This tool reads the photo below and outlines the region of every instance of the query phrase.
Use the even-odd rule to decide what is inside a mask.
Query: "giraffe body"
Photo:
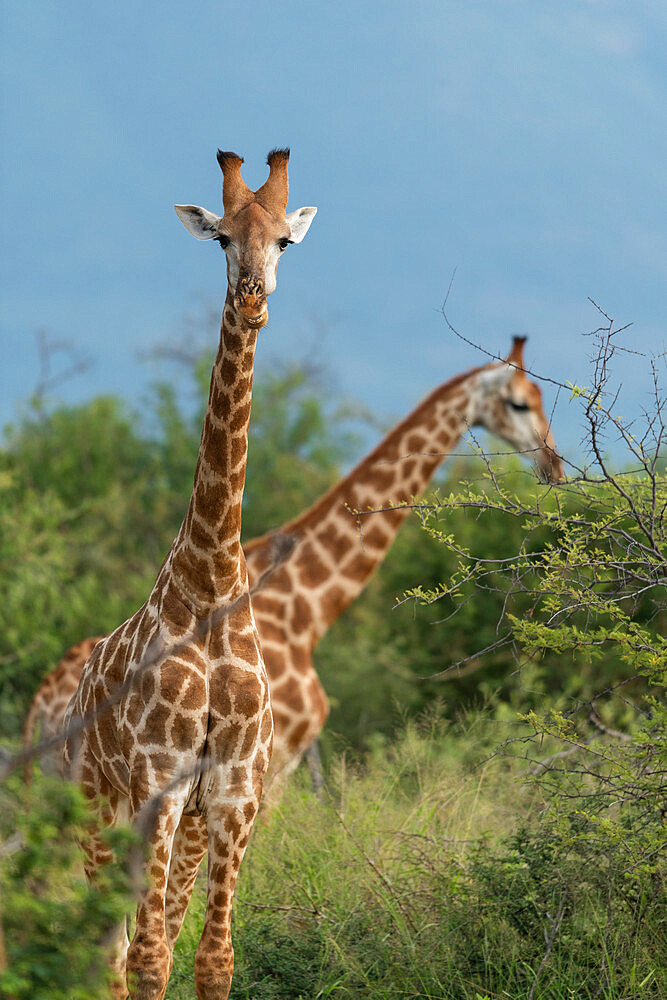
[[[233,968],[230,922],[233,889],[258,808],[272,744],[272,723],[267,678],[250,601],[246,563],[240,543],[242,494],[244,488],[254,360],[258,331],[268,320],[267,297],[274,289],[277,261],[286,245],[301,241],[316,210],[307,208],[286,216],[288,150],[269,153],[270,179],[255,193],[240,178],[241,159],[234,154],[217,154],[223,174],[223,219],[195,206],[176,206],[180,219],[198,239],[218,239],[227,256],[228,290],[192,493],[187,513],[146,604],[108,637],[94,646],[64,721],[89,720],[84,728],[67,736],[64,751],[66,769],[92,800],[101,801],[105,820],[112,825],[125,815],[145,828],[149,847],[148,886],[139,903],[133,942],[119,930],[112,962],[117,975],[114,997],[125,998],[128,988],[134,1000],[163,1000],[172,960],[165,919],[168,879],[175,834],[184,815],[198,816],[198,830],[209,850],[208,895],[205,922],[195,961],[195,983],[199,1000],[223,1000],[228,996]],[[86,871],[92,879],[99,866],[110,859],[102,843],[88,843]]]

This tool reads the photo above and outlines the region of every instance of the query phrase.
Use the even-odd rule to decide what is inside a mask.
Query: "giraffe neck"
[[[187,513],[171,552],[170,577],[182,599],[194,610],[209,610],[217,604],[236,595],[247,582],[245,562],[240,542],[242,502],[246,471],[254,360],[258,332],[243,324],[228,294],[222,317],[220,343],[212,373],[208,403],[204,421],[192,493]]]
[[[425,490],[437,468],[455,445],[465,428],[470,394],[469,381],[475,372],[469,372],[446,383],[436,390],[386,436],[384,440],[343,479],[310,508],[281,529],[281,533],[294,535],[300,541],[289,561],[295,593],[309,605],[311,619],[310,632],[313,645],[363,589],[372,573],[387,554],[409,510],[389,510],[361,517],[350,512],[389,507],[393,504],[405,503]],[[261,562],[268,538],[246,544],[246,553],[252,574]]]

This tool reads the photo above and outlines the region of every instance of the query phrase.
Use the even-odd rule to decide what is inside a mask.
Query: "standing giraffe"
[[[112,825],[122,816],[149,822],[147,874],[151,882],[140,898],[133,941],[129,945],[124,927],[119,931],[111,963],[117,975],[113,996],[124,999],[128,987],[133,1000],[163,1000],[173,957],[165,925],[165,899],[174,836],[184,813],[198,815],[209,849],[208,894],[205,923],[194,963],[198,1000],[223,1000],[228,996],[234,964],[229,921],[235,881],[256,815],[272,746],[272,723],[267,680],[249,597],[248,578],[240,537],[255,347],[258,332],[268,321],[267,297],[275,290],[278,259],[289,244],[302,241],[317,209],[304,208],[287,215],[289,150],[274,150],[268,155],[269,178],[255,193],[241,179],[242,159],[235,154],[217,152],[223,175],[223,218],[196,206],[175,206],[183,225],[199,240],[215,239],[226,253],[228,288],[189,509],[145,605],[106,639],[96,643],[64,721],[92,720],[77,732],[74,727],[64,745],[67,774],[80,782],[89,798],[103,803],[103,820]],[[86,844],[86,873],[92,878],[111,852],[99,839]]]
[[[533,460],[543,481],[552,482],[563,479],[563,469],[543,407],[541,389],[525,375],[523,349],[526,338],[515,337],[506,362],[469,371],[442,384],[402,421],[352,471],[303,513],[280,528],[278,532],[296,540],[292,553],[273,574],[268,585],[252,599],[269,678],[274,726],[274,748],[270,774],[273,786],[292,772],[306,749],[312,745],[328,716],[328,703],[312,663],[312,652],[329,628],[358,596],[387,554],[404,520],[410,514],[409,502],[423,493],[441,463],[455,446],[466,428],[481,425]],[[259,577],[270,566],[272,533],[247,543],[244,548],[251,580]],[[378,511],[360,521],[353,511]]]

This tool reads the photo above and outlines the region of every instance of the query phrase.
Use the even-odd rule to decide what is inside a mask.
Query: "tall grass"
[[[660,995],[660,923],[655,881],[648,875],[641,884],[620,881],[603,851],[596,866],[578,852],[577,842],[552,820],[538,789],[526,784],[524,765],[515,758],[485,757],[499,737],[498,728],[475,716],[458,725],[409,725],[396,745],[378,742],[362,765],[351,765],[344,754],[331,765],[326,801],[318,801],[298,775],[274,812],[259,817],[236,894],[234,925],[236,968],[231,996],[239,1000],[311,1000],[333,996],[371,1000],[503,997],[512,1000],[653,997]],[[192,969],[204,913],[204,885],[199,882],[176,954],[167,1000],[192,996]]]

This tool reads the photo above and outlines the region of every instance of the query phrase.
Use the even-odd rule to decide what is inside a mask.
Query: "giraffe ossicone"
[[[233,968],[230,919],[235,882],[256,815],[271,751],[273,730],[266,673],[249,595],[248,576],[240,539],[254,361],[257,332],[268,321],[267,298],[275,288],[277,263],[286,246],[303,238],[316,210],[303,210],[293,226],[286,215],[289,151],[276,149],[268,155],[269,179],[254,193],[241,180],[241,158],[231,153],[217,153],[223,176],[223,218],[191,205],[179,213],[189,229],[216,226],[208,238],[217,240],[226,252],[228,287],[191,498],[183,524],[165,560],[149,598],[136,614],[94,647],[64,721],[89,720],[81,731],[67,737],[63,753],[67,772],[99,804],[105,821],[112,825],[125,813],[133,820],[149,818],[147,875],[150,882],[138,905],[135,933],[131,945],[123,928],[116,935],[111,965],[116,973],[113,997],[137,1000],[162,1000],[173,960],[165,920],[167,887],[175,835],[185,814],[198,816],[209,853],[207,911],[195,961],[195,981],[198,1000],[224,1000],[229,992]],[[111,856],[104,842],[91,840],[86,845],[86,872],[91,877]]]

